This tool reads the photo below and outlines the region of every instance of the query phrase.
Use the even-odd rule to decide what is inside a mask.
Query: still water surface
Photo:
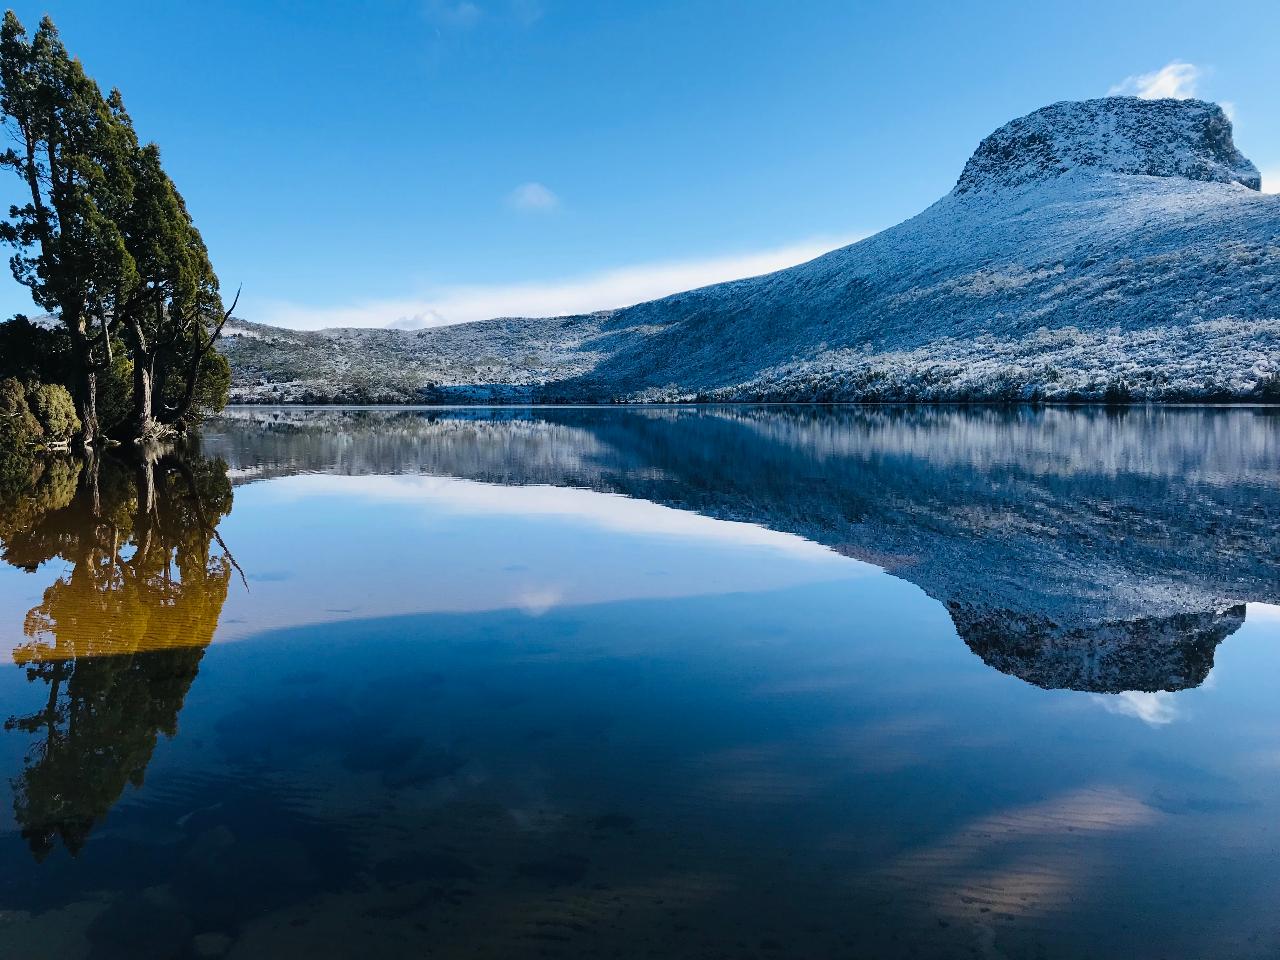
[[[11,794],[0,827],[0,957],[737,957],[1276,958],[1280,949],[1280,702],[1280,416],[1259,410],[1039,411],[750,407],[745,408],[372,411],[241,409],[209,425],[197,449],[148,457],[48,461],[0,504],[0,737],[0,784]]]

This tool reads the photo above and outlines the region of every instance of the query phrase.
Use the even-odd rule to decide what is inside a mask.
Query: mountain
[[[373,330],[288,331],[243,322],[229,328],[225,349],[234,370],[233,399],[241,401],[351,401],[964,400],[1280,400],[1280,196],[1262,194],[1259,171],[1234,147],[1230,122],[1219,106],[1201,101],[1110,98],[1051,105],[1003,126],[980,143],[951,192],[911,220],[807,263],[760,277],[720,284],[617,310],[565,318],[496,320],[419,331]]]

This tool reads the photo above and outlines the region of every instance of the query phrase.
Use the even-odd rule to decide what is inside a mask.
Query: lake
[[[1280,414],[1266,409],[763,407],[402,409],[230,409],[186,449],[40,462],[0,503],[0,789],[0,956],[30,958],[203,957],[1276,958],[1280,948],[1280,572]]]

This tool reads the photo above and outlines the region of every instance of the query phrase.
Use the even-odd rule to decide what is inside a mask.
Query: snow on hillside
[[[984,139],[966,165],[955,189],[956,194],[1007,188],[1050,179],[1072,171],[1097,170],[1130,175],[1174,177],[1200,181],[1241,184],[1257,191],[1261,186],[1260,172],[1233,144],[1231,123],[1219,106],[1201,101],[1168,99],[1151,101],[1124,96],[1089,101],[1056,103],[1010,122]]]
[[[550,320],[498,320],[418,331],[347,328],[313,332],[288,330],[238,321],[226,325],[222,347],[233,367],[232,401],[243,402],[308,402],[397,403],[443,400],[462,402],[478,399],[514,401],[529,400],[589,372],[601,357],[585,345],[598,331],[596,319],[591,316]]]
[[[1280,196],[1260,194],[1258,171],[1234,148],[1230,123],[1218,106],[1203,102],[1114,97],[1052,105],[1002,127],[981,143],[952,192],[919,215],[882,233],[793,268],[589,316],[549,319],[503,319],[414,332],[354,330],[298,332],[246,324],[235,328],[225,348],[234,370],[233,398],[242,401],[643,400],[1280,399]]]

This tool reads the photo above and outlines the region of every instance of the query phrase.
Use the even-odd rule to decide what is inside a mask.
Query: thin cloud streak
[[[617,308],[724,281],[760,275],[810,260],[832,249],[861,239],[853,236],[814,239],[775,249],[737,255],[643,264],[557,281],[447,287],[422,298],[371,300],[343,306],[315,307],[285,302],[265,302],[255,311],[241,311],[246,319],[293,329],[315,329],[345,327],[382,327],[418,329],[503,317],[555,317]]]
[[[438,27],[466,30],[476,26],[483,17],[483,10],[477,5],[467,0],[452,3],[447,0],[428,0],[423,9],[426,17]]]
[[[1110,88],[1107,95],[1130,95],[1145,99],[1159,99],[1163,98],[1186,99],[1197,96],[1198,84],[1205,71],[1193,64],[1175,60],[1156,71],[1128,77],[1120,83]]]
[[[545,185],[537,182],[527,182],[515,188],[509,196],[509,203],[518,210],[529,211],[547,211],[557,208],[560,204],[559,197]]]
[[[556,518],[581,523],[602,530],[649,538],[667,538],[768,549],[836,569],[844,576],[875,576],[880,571],[872,564],[849,558],[821,544],[752,523],[719,519],[621,495],[563,487],[536,485],[510,487],[450,477],[420,476],[362,476],[300,475],[271,481],[273,494],[291,501],[337,493],[354,493],[377,503],[419,503],[437,511],[464,515]]]

